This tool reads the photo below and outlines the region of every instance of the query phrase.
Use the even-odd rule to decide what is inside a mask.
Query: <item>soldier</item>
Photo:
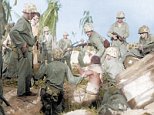
[[[139,41],[140,47],[139,45],[139,50],[145,55],[149,53],[154,51],[154,36],[150,34],[150,30],[148,26],[144,25],[143,26],[139,28],[138,32],[140,35]]]
[[[2,68],[3,64],[2,53],[2,36],[4,32],[5,22],[6,24],[5,15],[5,11],[2,4],[2,0],[0,0],[0,97],[3,97],[3,86],[2,82],[3,84],[2,79]],[[3,100],[1,98],[0,100],[0,115],[5,115],[2,105]]]
[[[96,55],[100,57],[103,56],[105,49],[102,41],[106,40],[104,39],[96,32],[95,32],[91,23],[86,23],[84,27],[84,31],[87,35],[89,37],[89,41],[96,50],[97,51]]]
[[[70,68],[72,70],[70,62],[71,53],[70,50],[72,46],[72,41],[68,38],[69,34],[66,32],[63,33],[63,38],[59,40],[58,45],[63,51],[64,53],[64,62],[65,60],[67,64]]]
[[[34,66],[38,64],[39,51],[38,50],[39,45],[38,47],[38,42],[39,38],[38,40],[40,34],[39,25],[40,13],[36,13],[32,19],[31,21],[32,31],[33,35],[37,41],[35,43],[33,47],[33,68],[34,70],[36,66]]]
[[[103,64],[102,65],[103,71],[109,74],[109,76],[113,79],[115,79],[117,74],[124,70],[123,64],[119,61],[119,50],[115,47],[108,47],[106,50],[104,56],[105,54],[105,59]]]
[[[112,42],[112,46],[115,47],[117,47],[120,51],[120,56],[122,59],[125,55],[127,51],[126,44],[127,46],[126,38],[128,38],[129,34],[129,28],[127,23],[122,20],[126,17],[125,16],[124,12],[120,11],[121,12],[118,12],[116,17],[117,21],[113,24],[112,25],[107,34],[109,34],[107,35],[111,38]]]
[[[69,67],[61,61],[63,57],[63,51],[59,48],[55,48],[57,49],[53,49],[52,55],[53,59],[54,60],[45,66],[44,67],[42,72],[37,73],[35,79],[39,79],[43,77],[46,75],[45,87],[41,89],[41,93],[42,109],[41,109],[45,114],[46,115],[58,115],[62,112],[62,108],[63,92],[63,86],[65,78],[70,82],[75,84],[79,83],[82,79],[81,77],[74,77],[71,72]]]
[[[51,52],[53,48],[52,43],[53,45],[53,37],[50,33],[49,31],[49,27],[47,26],[46,25],[43,29],[43,33],[40,37],[39,41],[41,54],[41,62],[42,64],[46,62],[44,61],[47,60],[47,62],[51,62]]]
[[[33,4],[25,4],[24,8],[23,9],[23,15],[17,22],[13,28],[11,29],[10,34],[9,33],[11,39],[14,46],[13,51],[14,55],[17,57],[18,61],[18,66],[17,64],[18,70],[18,83],[17,92],[17,96],[29,96],[36,95],[30,91],[30,82],[32,75],[32,48],[35,42],[34,35],[33,37],[31,25],[29,20],[31,20],[34,16],[37,11],[36,6]]]

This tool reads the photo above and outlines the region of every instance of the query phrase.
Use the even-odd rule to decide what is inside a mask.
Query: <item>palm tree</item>
[[[80,19],[80,21],[79,26],[82,27],[82,32],[83,34],[83,29],[85,24],[88,23],[93,23],[93,20],[91,15],[90,17],[90,12],[88,11],[84,11],[83,16],[84,17]]]
[[[8,0],[0,0],[0,34],[3,35],[4,33],[5,26],[11,19],[12,21],[11,12],[12,6],[11,8],[10,3]],[[15,0],[14,3],[15,6],[17,4],[17,0]]]
[[[58,12],[61,6],[59,2],[60,1],[54,0],[50,0],[46,1],[48,2],[48,8],[47,9],[43,14],[40,20],[41,28],[45,27],[43,26],[48,26],[50,29],[51,33],[54,37],[55,39],[56,35],[56,26],[58,19]]]

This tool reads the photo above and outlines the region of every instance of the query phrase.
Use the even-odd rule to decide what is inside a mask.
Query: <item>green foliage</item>
[[[90,12],[88,11],[84,11],[83,16],[84,17],[80,19],[79,27],[81,27],[82,29],[82,34],[83,32],[83,28],[85,24],[88,23],[93,23],[93,20],[91,15],[90,17]]]
[[[10,2],[7,0],[2,0],[2,3],[4,8],[5,18],[7,24],[9,21],[10,20],[12,20],[11,12],[12,8],[10,5]],[[18,4],[17,3],[17,0],[15,0],[14,5]]]
[[[55,37],[56,35],[56,26],[58,19],[58,12],[61,6],[59,2],[55,0],[49,0],[48,3],[48,7],[41,17],[40,22],[41,30],[44,26],[48,26],[50,30],[52,35]]]

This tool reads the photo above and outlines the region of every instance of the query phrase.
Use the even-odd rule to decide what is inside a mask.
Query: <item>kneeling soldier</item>
[[[63,93],[63,86],[65,78],[70,82],[74,84],[80,83],[79,82],[83,79],[80,77],[74,77],[71,72],[68,66],[61,61],[63,57],[63,53],[62,50],[57,48],[58,49],[53,49],[52,56],[54,60],[43,67],[43,71],[42,72],[37,74],[36,77],[36,79],[40,79],[41,78],[45,75],[46,75],[45,87],[41,89],[41,93],[40,93],[42,104],[42,109],[41,109],[45,114],[46,115],[58,115],[61,111],[62,113],[62,109]]]

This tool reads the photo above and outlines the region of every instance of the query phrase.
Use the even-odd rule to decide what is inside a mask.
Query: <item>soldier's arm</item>
[[[124,40],[125,39],[129,37],[129,28],[128,24],[126,24],[125,29],[125,34],[123,36]]]
[[[104,46],[101,40],[96,38],[96,40],[94,40],[94,45],[95,43],[98,51],[96,54],[97,56],[101,57],[103,54],[105,50]]]
[[[66,76],[68,81],[73,84],[77,84],[81,82],[80,81],[84,78],[80,77],[77,77],[73,76],[73,75],[69,67],[67,65],[66,67]]]
[[[108,36],[108,37],[112,38],[113,36],[113,34],[112,34],[114,31],[114,23],[110,28],[107,34]]]
[[[25,25],[24,24],[20,19],[15,26],[15,28],[14,26],[12,30],[11,30],[9,34],[12,41],[16,46],[20,48],[26,44],[26,43],[22,37],[20,33],[24,33],[23,32],[25,28]]]
[[[45,74],[46,74],[47,70],[47,66],[43,65],[45,66],[41,66],[40,69],[42,71],[38,71],[38,73],[36,73],[36,75],[34,77],[35,80],[43,79]]]

